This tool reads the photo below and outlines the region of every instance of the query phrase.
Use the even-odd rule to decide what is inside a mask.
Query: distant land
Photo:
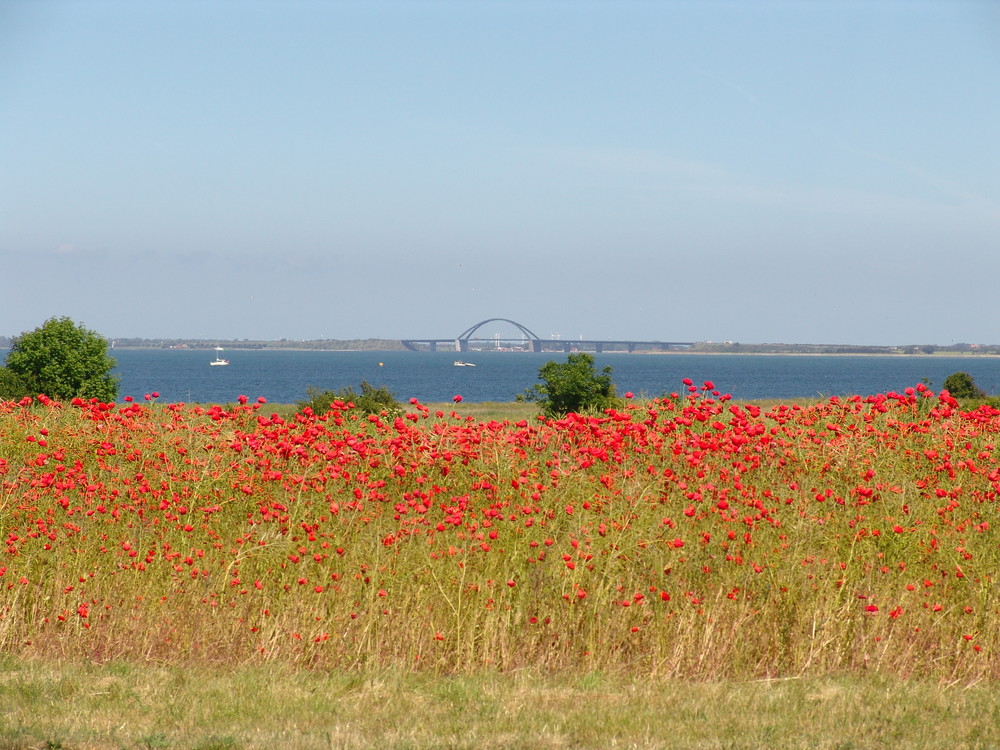
[[[739,354],[844,354],[867,355],[959,355],[1000,356],[1000,344],[974,344],[960,343],[947,345],[925,344],[911,344],[892,346],[872,346],[845,344],[809,344],[718,342],[695,342],[691,347],[676,348],[672,353]],[[288,339],[272,340],[222,339],[108,338],[112,349],[177,349],[210,350],[220,347],[226,350],[293,350],[316,351],[401,351],[407,349],[399,339],[322,339],[306,340]],[[472,350],[489,350],[493,348],[491,340],[471,341]],[[13,336],[0,336],[0,348],[10,348]],[[551,350],[551,354],[561,354],[561,350]],[[611,349],[605,349],[605,353],[616,353]],[[634,353],[651,353],[639,349]]]

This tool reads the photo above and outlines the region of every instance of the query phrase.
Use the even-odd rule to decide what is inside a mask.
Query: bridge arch
[[[470,327],[456,337],[461,340],[471,338],[473,333],[483,326],[493,322],[502,322],[511,324],[523,333],[531,340],[541,340],[538,336],[521,324],[513,320],[502,318],[491,318],[482,321]]]
[[[460,351],[468,351],[468,342],[474,333],[482,327],[490,323],[497,322],[501,322],[509,324],[513,326],[523,333],[532,343],[532,351],[541,351],[541,338],[523,325],[510,319],[502,318],[491,318],[479,322],[464,331],[455,338]]]

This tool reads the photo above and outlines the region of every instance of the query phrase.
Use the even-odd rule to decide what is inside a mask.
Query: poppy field
[[[1000,559],[996,522],[1000,469],[996,444],[1000,412],[986,405],[966,410],[946,392],[926,389],[767,407],[735,402],[710,384],[685,383],[677,393],[651,400],[628,397],[621,408],[599,414],[512,421],[479,420],[411,401],[399,416],[365,414],[339,401],[324,415],[305,410],[282,418],[259,399],[212,407],[144,402],[22,400],[0,405],[0,651],[29,658],[218,665],[268,664],[317,669],[393,668],[440,673],[540,669],[640,674],[689,679],[746,679],[872,671],[902,676],[971,682],[1000,676],[995,577]]]

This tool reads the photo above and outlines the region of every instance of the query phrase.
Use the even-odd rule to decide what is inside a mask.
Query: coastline
[[[679,354],[733,356],[779,356],[802,357],[870,357],[905,358],[911,359],[925,358],[929,359],[938,358],[962,358],[975,359],[1000,357],[1000,352],[973,352],[953,350],[941,350],[931,353],[910,354],[902,352],[815,352],[757,351],[747,352],[688,350],[686,351],[654,351],[632,352],[632,354],[663,354],[670,355]]]
[[[930,353],[909,353],[901,351],[790,351],[772,350],[732,351],[695,349],[670,350],[604,350],[598,354],[610,355],[667,356],[684,355],[750,357],[762,356],[783,357],[876,357],[918,359],[950,358],[983,359],[1000,357],[1000,350],[973,351],[952,349],[939,349]],[[249,346],[229,345],[222,348],[227,351],[350,352],[397,352],[410,351],[403,347],[396,348],[388,347],[380,348],[348,347],[338,348],[319,346],[290,346],[280,344],[272,346]],[[118,345],[109,349],[109,353],[119,350],[135,351],[152,350],[202,351],[209,352],[215,350],[215,346],[206,344],[202,346],[172,347],[133,345]],[[462,354],[508,354],[515,355],[528,352],[502,352],[486,349],[474,349]],[[557,356],[573,353],[596,353],[586,350],[567,352],[560,350],[544,350],[541,354]],[[442,349],[438,353],[460,353]],[[412,352],[419,355],[427,352]]]
[[[1000,357],[1000,345],[979,345],[957,344],[946,346],[931,345],[875,346],[844,344],[796,344],[774,343],[742,344],[714,344],[710,342],[699,342],[690,347],[673,349],[646,348],[642,349],[604,349],[599,353],[591,349],[578,349],[568,352],[561,348],[543,349],[541,353],[555,357],[575,353],[604,354],[669,355],[687,354],[692,355],[829,357],[867,356],[933,359],[943,357],[978,359]],[[261,340],[108,338],[109,353],[119,350],[151,350],[212,351],[219,347],[227,351],[378,352],[410,351],[399,339],[381,339]],[[470,349],[468,353],[498,354],[519,352],[499,352],[493,349]],[[0,351],[9,349],[12,338],[0,336]],[[441,348],[439,352],[459,353],[449,348]]]

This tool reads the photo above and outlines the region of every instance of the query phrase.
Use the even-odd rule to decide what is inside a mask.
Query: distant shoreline
[[[745,352],[690,350],[684,351],[651,351],[633,352],[633,354],[664,354],[668,355],[679,354],[736,356],[765,356],[830,357],[864,356],[900,358],[910,358],[923,357],[927,358],[944,357],[991,358],[1000,357],[1000,351],[971,351],[942,349],[932,353],[880,352],[866,352],[862,351],[840,352],[779,351],[755,351]]]
[[[709,356],[777,356],[812,357],[849,357],[853,356],[902,358],[921,357],[925,358],[946,357],[977,358],[991,358],[1000,357],[1000,351],[984,351],[938,350],[932,353],[917,353],[874,351],[827,351],[823,352],[803,351],[719,351],[692,349],[679,350],[637,350],[630,352],[623,350],[605,350],[599,354],[627,354],[641,356],[663,356],[686,355]],[[273,351],[306,352],[404,352],[409,350],[402,347],[398,349],[384,348],[337,348],[298,346],[254,346],[250,347],[226,346],[223,351]],[[126,346],[118,345],[108,351],[124,350],[129,351],[156,350],[161,351],[215,351],[215,346],[195,347]],[[500,352],[492,350],[471,350],[462,354],[509,354],[514,355],[529,352]],[[596,353],[591,351],[566,352],[559,350],[547,350],[540,353],[555,356],[573,353]],[[438,353],[457,354],[449,350],[438,350]],[[412,352],[418,354],[429,352]]]
[[[624,349],[605,349],[600,354],[672,355],[679,354],[745,356],[813,356],[952,357],[980,358],[1000,356],[1000,345],[978,345],[960,344],[941,346],[928,344],[897,346],[873,346],[842,344],[798,344],[768,343],[750,344],[699,342],[687,348],[669,349],[636,349],[630,352]],[[284,351],[381,352],[410,351],[399,339],[245,340],[109,338],[109,351],[122,350],[151,350],[210,351],[220,348],[226,351]],[[558,356],[570,353],[562,349],[544,349],[543,354]],[[9,348],[13,338],[0,336],[0,350]],[[468,353],[509,353],[486,349],[471,349]],[[438,352],[459,354],[450,348],[438,348]],[[580,353],[598,354],[590,349],[580,349]]]
[[[960,348],[932,347],[933,351],[926,351],[921,347],[871,347],[847,345],[805,345],[767,344],[745,345],[738,350],[708,345],[697,344],[685,349],[637,349],[630,352],[623,349],[605,349],[602,354],[668,355],[785,356],[869,356],[892,357],[964,357],[975,358],[1000,356],[1000,347]],[[189,342],[179,345],[165,345],[154,341],[138,344],[117,342],[113,349],[132,350],[156,349],[165,350],[211,351],[219,346],[228,351],[317,351],[340,352],[382,352],[411,351],[394,340],[360,340],[348,342],[341,341],[319,342],[262,341],[248,342]],[[472,349],[463,353],[447,349],[438,349],[437,353],[462,354],[518,354],[523,352],[501,352],[489,349]],[[573,353],[597,353],[590,350],[567,352],[560,349],[547,349],[540,353],[555,356]]]

